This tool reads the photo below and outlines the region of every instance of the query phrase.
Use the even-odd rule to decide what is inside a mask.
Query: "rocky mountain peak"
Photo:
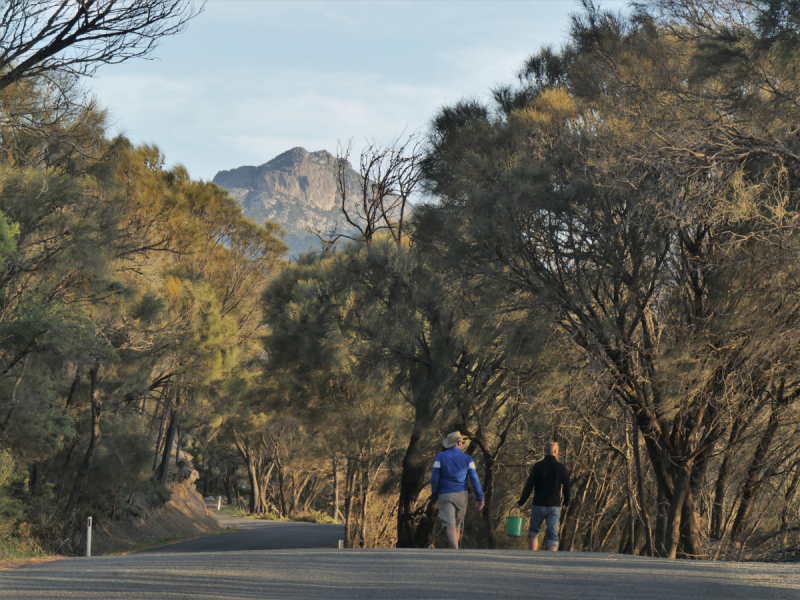
[[[244,214],[257,221],[272,220],[282,225],[287,232],[286,241],[293,256],[319,245],[316,237],[308,229],[314,227],[328,229],[343,220],[338,208],[339,200],[336,183],[336,156],[324,150],[309,152],[304,148],[296,147],[281,154],[259,166],[245,166],[218,172],[212,180],[226,190],[241,203]],[[357,174],[348,166],[349,171],[348,178],[357,190]]]

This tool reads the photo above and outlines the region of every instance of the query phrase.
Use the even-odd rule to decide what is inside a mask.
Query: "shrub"
[[[333,518],[326,514],[320,511],[311,510],[302,515],[291,515],[290,520],[296,521],[314,523],[334,523]]]
[[[171,490],[157,482],[150,482],[150,489],[147,498],[149,503],[155,506],[162,506],[170,500],[171,496]]]

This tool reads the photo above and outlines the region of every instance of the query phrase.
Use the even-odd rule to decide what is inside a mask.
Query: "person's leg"
[[[442,526],[445,530],[449,548],[458,549],[460,540],[458,516],[457,512],[458,498],[457,494],[449,493],[439,495],[437,503],[440,518]]]
[[[558,551],[558,528],[560,517],[560,507],[548,507],[546,517],[545,516],[546,523],[547,549],[550,551]]]
[[[454,533],[455,545],[451,547],[456,549],[460,548],[460,542],[462,534],[463,524],[468,505],[468,492],[464,491],[451,494],[451,500],[455,513],[455,522]]]
[[[531,510],[528,539],[528,546],[530,551],[535,551],[539,549],[538,539],[542,522],[545,517],[545,507],[533,506]]]
[[[460,537],[458,529],[455,525],[449,525],[445,527],[448,543],[448,548],[459,549],[459,541]]]

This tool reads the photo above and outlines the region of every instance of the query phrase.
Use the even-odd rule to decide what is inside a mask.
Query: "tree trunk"
[[[42,466],[40,462],[34,462],[31,467],[30,470],[29,489],[31,494],[38,495],[41,487],[42,473]]]
[[[705,558],[702,539],[701,525],[697,513],[696,500],[702,492],[707,464],[708,452],[701,452],[694,460],[691,471],[689,489],[684,503],[681,520],[681,538],[679,552],[682,557],[696,559]]]
[[[223,476],[223,482],[226,494],[227,501],[229,506],[235,506],[235,501],[232,483],[232,476],[228,474],[227,469],[226,469]]]
[[[311,510],[317,498],[321,488],[320,479],[316,470],[311,476],[303,487],[303,492],[301,492],[302,503],[301,510],[306,513]]]
[[[424,476],[427,471],[427,465],[422,464],[418,458],[421,435],[420,427],[415,426],[410,438],[409,443],[402,464],[397,521],[397,548],[404,548],[415,547],[415,505],[423,485]]]
[[[176,435],[175,464],[178,468],[180,461],[180,451],[181,443],[182,429],[180,420],[177,425],[176,431]]]
[[[702,542],[702,538],[697,520],[697,516],[694,491],[690,489],[686,496],[682,510],[681,523],[681,537],[679,551],[681,557],[695,559],[703,558]]]
[[[280,463],[276,463],[278,467],[277,472],[278,484],[279,496],[281,515],[285,517],[288,513],[288,508],[286,499],[285,488],[285,478],[284,471]]]
[[[370,485],[369,466],[362,475],[361,492],[361,528],[360,526],[361,548],[368,548],[367,533],[368,496],[369,496]]]
[[[633,448],[637,480],[637,488],[639,503],[639,514],[644,529],[646,541],[646,556],[654,556],[654,548],[653,539],[648,512],[646,507],[648,506],[645,495],[644,484],[639,444],[640,444],[639,435],[639,430],[634,421],[633,432]]]
[[[582,504],[586,494],[590,478],[586,476],[572,482],[573,488],[573,497],[568,508],[563,522],[562,533],[560,537],[559,551],[574,551],[574,543],[578,527],[578,518]]]
[[[248,448],[245,455],[246,467],[247,469],[250,488],[249,510],[250,514],[258,514],[262,512],[261,508],[261,498],[256,469],[252,451]]]
[[[353,495],[354,493],[354,468],[352,459],[348,459],[347,466],[345,484],[345,494],[344,505],[345,513],[344,517],[345,523],[345,540],[347,547],[353,547],[352,524]]]
[[[298,487],[296,481],[296,474],[294,469],[291,474],[292,489],[291,500],[291,507],[290,514],[296,514],[296,507],[298,499]]]
[[[67,395],[64,408],[61,414],[66,414],[68,410],[71,405],[81,380],[81,369],[79,364],[76,368],[76,373]]]
[[[492,512],[494,489],[495,460],[491,456],[487,456],[484,452],[484,465],[485,471],[483,487],[484,497],[484,507],[482,510],[482,515],[486,529],[488,548],[493,549],[497,548],[495,527],[492,516]]]
[[[21,362],[22,366],[13,386],[12,391],[9,410],[1,428],[0,429],[0,438],[3,438],[6,433],[13,414],[18,405],[17,392],[19,386],[25,373],[28,360],[26,356]]]
[[[630,542],[630,553],[634,556],[636,549],[635,529],[636,517],[636,504],[634,498],[635,493],[633,479],[633,472],[635,468],[633,456],[633,450],[627,423],[626,424],[625,436],[626,444],[626,462],[627,490],[629,510],[630,514],[628,523]],[[634,420],[633,429],[637,428]]]
[[[664,556],[670,558],[676,558],[680,539],[680,532],[681,518],[683,514],[685,500],[690,490],[690,469],[689,465],[684,464],[680,468],[676,481],[676,485],[669,503],[664,539]]]
[[[269,501],[269,480],[276,464],[272,461],[266,471],[262,468],[258,470],[258,475],[259,477],[258,484],[260,495],[260,510],[265,513],[268,512],[270,504]]]
[[[169,467],[169,462],[173,444],[174,444],[179,420],[181,415],[185,396],[178,391],[176,393],[175,402],[170,415],[169,425],[166,432],[165,441],[162,458],[157,477],[160,484],[166,486]]]
[[[156,442],[153,460],[152,471],[156,474],[159,463],[158,460],[162,452],[162,445],[168,420],[169,410],[169,400],[165,398],[162,412],[161,423],[159,429],[159,433]]]
[[[339,523],[340,516],[339,505],[339,483],[338,462],[335,458],[332,460],[333,478],[333,517],[334,523]]]
[[[635,546],[632,542],[634,535],[635,520],[634,513],[630,508],[630,503],[629,505],[629,514],[625,526],[621,529],[617,554],[631,554],[631,549],[633,546],[635,554]]]
[[[261,496],[258,477],[258,465],[248,436],[240,436],[234,428],[234,440],[238,451],[245,463],[247,470],[250,487],[250,491],[249,508],[250,514],[263,514],[266,509]]]
[[[608,514],[608,518],[600,519],[597,525],[597,530],[593,538],[590,550],[601,552],[605,551],[605,547],[609,540],[610,536],[617,524],[619,520],[625,512],[626,499],[624,495],[619,504],[612,507],[609,500],[603,510],[603,515]]]
[[[656,527],[654,543],[656,556],[662,557],[666,555],[666,544],[665,540],[666,536],[668,511],[668,503],[663,490],[659,488],[657,494],[658,498],[657,505]]]
[[[781,529],[786,528],[787,524],[791,505],[800,483],[800,461],[795,466],[795,471],[792,479],[784,495],[784,504],[781,516]]]
[[[101,433],[99,424],[102,410],[102,406],[99,397],[98,383],[99,369],[99,360],[96,359],[90,370],[90,389],[91,411],[91,431],[90,442],[82,462],[79,468],[67,505],[67,513],[74,512],[79,497],[88,476],[88,471],[91,465],[92,460],[100,441]]]
[[[415,534],[415,541],[414,546],[418,548],[426,548],[429,546],[431,537],[434,532],[436,521],[437,510],[433,501],[429,499],[424,511],[423,517],[417,527]]]
[[[737,540],[742,537],[753,508],[755,499],[763,482],[759,480],[759,475],[764,466],[765,460],[773,440],[779,429],[779,407],[784,403],[776,401],[773,406],[767,426],[759,441],[749,467],[745,481],[741,489],[741,497],[737,513],[731,531],[731,540]],[[781,393],[783,385],[781,382]]]

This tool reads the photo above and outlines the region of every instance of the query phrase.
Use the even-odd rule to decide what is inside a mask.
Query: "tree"
[[[176,34],[184,29],[188,21],[199,13],[202,7],[186,0],[88,0],[75,2],[68,0],[15,0],[7,4],[0,19],[0,90],[27,78],[36,78],[46,75],[54,85],[59,85],[58,73],[66,73],[77,76],[92,75],[100,65],[118,63],[129,59],[148,56],[163,37]]]
[[[764,266],[786,264],[773,253],[792,244],[793,225],[784,229],[775,220],[776,211],[795,210],[793,140],[779,133],[777,106],[793,95],[777,72],[786,72],[785,55],[758,52],[757,38],[743,30],[729,41],[720,22],[717,42],[744,45],[723,70],[707,75],[709,22],[695,24],[686,18],[662,24],[640,12],[628,21],[586,5],[585,14],[574,19],[572,43],[559,60],[531,59],[518,92],[499,94],[495,110],[464,103],[441,111],[434,122],[430,155],[424,163],[429,189],[441,198],[440,205],[419,212],[435,237],[448,228],[461,233],[457,248],[471,261],[495,266],[493,277],[533,296],[546,290],[559,312],[558,322],[570,339],[596,361],[613,397],[633,413],[644,441],[663,507],[657,514],[655,549],[666,556],[703,554],[696,502],[718,446],[735,422],[729,416],[749,412],[764,390],[783,417],[757,418],[766,444],[791,422],[785,410],[794,404],[797,376],[784,362],[798,350],[793,335],[781,337],[780,350],[772,341],[793,322],[780,267],[766,276]],[[741,85],[742,59],[752,47],[750,73],[762,96],[748,96],[750,88]],[[777,317],[754,330],[745,315],[756,312]],[[722,14],[747,15],[734,1],[714,3]],[[752,472],[765,472],[756,447]],[[689,13],[697,3],[671,2]],[[764,93],[774,80],[773,99]]]
[[[317,235],[325,244],[333,244],[341,239],[362,241],[369,245],[377,234],[388,233],[396,244],[400,244],[404,235],[404,226],[411,208],[410,199],[414,196],[420,180],[420,169],[421,150],[418,136],[413,134],[404,140],[396,139],[384,147],[372,142],[360,154],[359,171],[355,181],[351,173],[349,159],[352,148],[352,142],[337,151],[336,179],[339,208],[349,229],[335,228],[328,232],[316,231]]]

